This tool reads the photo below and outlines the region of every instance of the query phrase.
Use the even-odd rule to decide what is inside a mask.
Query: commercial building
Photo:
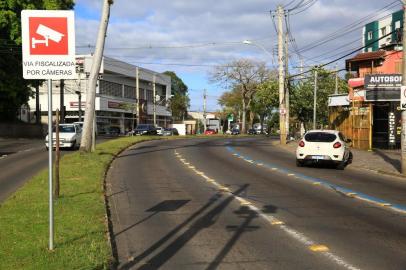
[[[402,81],[401,71],[403,54],[402,51],[392,51],[380,50],[373,52],[361,53],[350,59],[346,60],[346,70],[352,74],[353,78],[348,80],[349,93],[342,95],[332,95],[329,99],[329,110],[330,124],[332,128],[340,130],[353,141],[353,146],[361,149],[382,148],[400,148],[401,121],[400,98],[400,89]]]
[[[103,57],[102,65],[97,83],[95,108],[96,112],[97,134],[109,133],[112,130],[119,130],[121,134],[130,130],[137,124],[137,120],[141,123],[153,123],[154,107],[156,114],[156,122],[158,126],[166,127],[171,124],[172,118],[171,112],[168,110],[167,103],[171,96],[171,78],[166,75],[140,67],[138,68],[139,92],[139,101],[140,113],[139,118],[136,114],[137,93],[136,82],[136,66],[108,57]],[[75,80],[53,81],[53,106],[52,110],[61,109],[61,91],[63,91],[63,103],[65,110],[65,122],[73,122],[83,120],[86,101],[86,91],[88,87],[88,77],[92,61],[92,55],[85,55],[76,57],[78,78]],[[41,122],[46,123],[48,107],[47,98],[47,86],[45,82],[40,88],[39,96],[41,115]],[[28,113],[32,115],[26,119],[35,120],[34,114],[36,106],[36,101],[34,96],[28,103],[29,106]]]

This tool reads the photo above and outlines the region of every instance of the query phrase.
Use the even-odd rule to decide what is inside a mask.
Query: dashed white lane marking
[[[186,163],[192,164],[186,161],[186,159],[178,157],[179,160],[198,175],[205,179],[209,183],[217,187],[219,191],[226,192],[231,196],[233,196],[238,202],[239,200],[241,206],[249,207],[253,211],[254,211],[261,217],[274,227],[277,227],[288,235],[302,244],[308,249],[314,252],[317,252],[323,255],[327,259],[348,270],[361,270],[358,268],[345,261],[344,259],[330,252],[328,247],[324,245],[316,243],[307,237],[303,234],[287,226],[284,222],[269,214],[264,213],[250,202],[247,200],[232,193],[232,191],[227,187],[217,182],[212,178],[208,177],[205,173],[198,170],[193,166],[186,165]],[[271,169],[277,169],[276,167]]]

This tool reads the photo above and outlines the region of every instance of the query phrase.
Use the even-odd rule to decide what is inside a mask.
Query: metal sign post
[[[49,191],[49,250],[54,250],[54,239],[53,205],[53,144],[52,119],[53,115],[52,104],[52,80],[48,78],[48,155],[49,159],[48,164],[49,175],[48,173]]]
[[[49,250],[54,250],[54,219],[53,196],[53,133],[52,129],[53,125],[52,90],[52,80],[69,79],[77,79],[76,72],[75,50],[74,11],[46,10],[22,10],[21,15],[23,70],[23,79],[39,79],[48,81],[48,154],[49,158],[48,162],[49,172],[48,176],[49,184]]]

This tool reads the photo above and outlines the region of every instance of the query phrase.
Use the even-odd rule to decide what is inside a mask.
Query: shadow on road
[[[229,204],[236,198],[232,194],[221,201],[218,200],[224,196],[220,193],[217,193],[211,197],[208,202],[195,212],[188,218],[169,232],[163,237],[132,260],[119,267],[119,269],[130,269],[157,250],[165,244],[167,246],[160,251],[138,268],[143,270],[150,269],[158,269],[169,260],[196,235],[202,230],[214,224],[220,215]],[[199,218],[189,225],[187,229],[168,244],[167,242],[196,218]],[[237,196],[250,186],[246,184],[237,189],[233,194]],[[217,202],[219,202],[216,206],[202,216],[198,217]]]

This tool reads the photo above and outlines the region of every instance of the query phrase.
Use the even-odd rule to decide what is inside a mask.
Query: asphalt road
[[[399,212],[405,205],[406,181],[349,168],[343,171],[323,167],[297,168],[294,164],[294,156],[271,145],[267,139],[239,139],[183,140],[145,142],[125,151],[113,163],[107,177],[107,189],[115,247],[120,269],[402,269],[406,269],[406,214]],[[354,193],[369,197],[357,197]]]
[[[0,139],[0,204],[6,199],[27,181],[40,171],[48,166],[48,154],[43,140],[15,139]],[[101,138],[97,140],[97,143],[103,142],[109,138]],[[70,153],[73,151],[61,151],[62,155],[66,153]]]

